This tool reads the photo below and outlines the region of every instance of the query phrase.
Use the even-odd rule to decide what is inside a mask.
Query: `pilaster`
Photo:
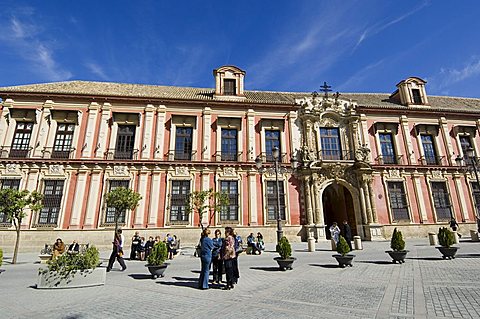
[[[441,129],[443,141],[447,152],[446,157],[448,161],[448,165],[453,165],[454,162],[455,164],[455,158],[451,158],[454,157],[454,153],[453,148],[451,141],[452,139],[449,134],[448,131],[448,123],[445,117],[441,117],[439,120],[439,124]]]
[[[85,192],[88,172],[88,168],[82,165],[78,171],[77,176],[75,191],[74,199],[73,203],[71,216],[69,226],[70,224],[70,229],[79,229],[81,222],[81,217],[83,206]]]
[[[39,129],[38,133],[37,138],[34,144],[33,155],[35,157],[43,157],[43,151],[46,145],[47,137],[49,132],[50,124],[52,120],[51,114],[51,110],[54,104],[52,100],[46,100],[43,105],[42,112],[39,123]]]
[[[94,149],[93,141],[94,141],[97,118],[99,108],[99,104],[97,102],[93,102],[89,104],[88,113],[88,118],[85,136],[85,143],[82,147],[83,151],[82,152],[82,158],[90,158],[92,154],[92,150]]]
[[[257,194],[262,194],[261,189],[258,193],[256,181],[257,173],[255,170],[252,170],[248,172],[248,193],[249,198],[248,202],[249,206],[249,222],[251,226],[253,226],[258,225],[257,206]]]
[[[255,112],[253,109],[249,109],[246,114],[247,118],[247,145],[248,153],[247,160],[250,161],[254,161],[255,159],[256,154],[255,139]]]
[[[135,212],[134,224],[136,228],[140,228],[145,226],[144,222],[145,210],[149,208],[146,202],[147,197],[148,175],[149,172],[146,166],[142,166],[139,175],[138,192],[142,198],[139,203],[139,205]]]
[[[155,145],[154,158],[157,159],[163,160],[165,151],[164,148],[164,142],[165,126],[166,110],[166,106],[164,105],[159,105],[157,109],[157,120],[155,140]]]
[[[423,175],[417,172],[416,172],[412,174],[413,183],[416,197],[417,200],[420,220],[421,223],[424,223],[428,221],[428,219],[425,205],[425,201],[423,195],[423,191],[421,183],[421,177],[423,177]]]
[[[152,104],[148,104],[145,108],[144,124],[143,141],[143,145],[141,149],[141,158],[144,159],[148,159],[150,158],[152,142],[153,131],[154,115],[155,108]]]
[[[212,112],[210,107],[205,107],[203,110],[203,133],[202,154],[202,160],[206,161],[210,161],[211,159],[211,151],[210,153],[211,145],[211,132],[212,134],[211,125],[211,112]]]
[[[95,221],[96,216],[99,211],[98,203],[101,192],[102,171],[101,167],[97,166],[91,171],[90,185],[88,195],[87,206],[84,223],[84,229],[91,229],[96,228]]]
[[[98,134],[98,142],[94,149],[96,149],[95,158],[103,158],[107,150],[107,140],[110,120],[112,116],[112,108],[110,103],[103,103],[102,108],[101,117],[101,121]]]
[[[458,173],[453,173],[453,178],[455,185],[457,196],[458,201],[459,201],[462,219],[463,222],[468,222],[469,218],[467,206],[465,195],[468,192],[464,192],[464,190],[461,181],[462,174]]]
[[[403,115],[400,118],[400,124],[404,141],[404,145],[406,149],[407,153],[407,159],[410,165],[411,164],[415,164],[418,162],[417,161],[414,155],[413,145],[411,141],[410,131],[409,126],[409,120],[407,116]]]
[[[157,223],[159,207],[159,202],[161,198],[160,194],[161,174],[160,168],[157,166],[155,166],[152,176],[151,188],[150,199],[150,209],[148,217],[148,227],[156,227]]]

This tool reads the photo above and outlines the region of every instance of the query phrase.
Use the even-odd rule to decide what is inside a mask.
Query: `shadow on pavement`
[[[330,264],[323,264],[325,265],[317,264],[309,264],[309,266],[319,267],[326,268],[342,268],[338,265]]]
[[[271,272],[276,271],[274,272],[281,271],[282,271],[278,266],[276,267],[250,267],[250,269],[255,270],[269,271]]]
[[[70,315],[63,317],[61,318],[63,319],[78,319],[83,317],[85,317],[80,314],[72,314],[74,315]]]
[[[434,261],[438,261],[443,260],[441,256],[437,257],[406,257],[405,259],[415,260],[419,260]]]
[[[145,279],[152,279],[152,275],[144,274],[129,274],[128,276],[134,279],[140,280]]]
[[[457,253],[456,258],[480,258],[480,254],[458,254]]]
[[[315,251],[333,252],[335,252],[330,249],[315,249]],[[296,252],[309,252],[308,249],[296,249],[298,250],[293,250]]]
[[[366,263],[382,265],[390,265],[394,263],[391,261],[354,261],[357,263]]]
[[[198,289],[198,278],[178,277],[171,277],[176,281],[172,282],[166,282],[162,281],[156,282],[163,285],[172,286],[186,287],[191,288]]]

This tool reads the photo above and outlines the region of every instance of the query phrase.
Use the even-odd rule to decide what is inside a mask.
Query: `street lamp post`
[[[479,187],[480,189],[480,183],[477,165],[478,165],[478,161],[475,155],[475,150],[471,147],[470,147],[465,151],[466,155],[466,159],[459,156],[456,159],[457,164],[461,167],[463,161],[465,162],[465,166],[470,169],[473,170],[476,178],[477,187]],[[474,201],[476,208],[475,214],[477,225],[477,229],[480,233],[480,218],[477,211],[480,203],[477,202],[480,198],[477,197],[479,196],[475,196],[475,189],[473,192]]]
[[[281,238],[283,237],[283,233],[282,222],[280,211],[280,207],[279,176],[279,172],[289,171],[285,168],[281,167],[280,162],[280,151],[278,147],[272,147],[272,155],[274,162],[273,170],[275,174],[276,188],[276,210],[277,232],[277,244],[279,243]],[[261,158],[257,156],[255,162],[257,169],[262,172],[270,169],[268,168],[263,168],[263,163]],[[292,159],[292,166],[294,166],[294,162]]]

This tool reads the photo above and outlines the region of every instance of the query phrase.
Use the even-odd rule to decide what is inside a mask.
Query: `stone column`
[[[314,220],[316,225],[324,225],[323,210],[323,206],[320,187],[320,182],[316,180],[315,180],[312,186],[313,188],[313,196],[315,203],[315,216]]]
[[[465,198],[465,194],[469,192],[464,192],[464,190],[461,181],[462,174],[458,173],[453,173],[453,178],[455,185],[457,196],[457,198],[459,202],[461,211],[462,221],[467,222],[469,221],[468,211],[466,202]]]
[[[102,169],[100,166],[96,165],[90,174],[91,174],[87,204],[86,215],[85,213],[84,229],[91,229],[96,228],[95,221],[96,217],[99,212],[98,201],[99,203],[99,198],[102,194],[101,184],[102,178]]]
[[[95,132],[98,134],[98,140],[97,145],[95,145],[96,152],[95,154],[95,158],[103,158],[107,150],[107,140],[110,121],[112,116],[111,105],[110,103],[103,103],[102,108],[100,128],[99,126],[99,132]]]
[[[248,172],[248,187],[249,201],[248,199],[249,207],[249,221],[251,226],[258,225],[257,198],[257,194],[261,194],[264,192],[257,190],[256,186],[257,186],[256,182],[257,172],[253,169]]]
[[[363,187],[363,186],[359,188],[360,194],[360,199],[362,218],[362,224],[366,225],[368,223],[367,216],[366,202],[365,197],[365,193]]]
[[[367,218],[367,223],[370,224],[373,222],[371,204],[371,200],[369,188],[367,184],[367,181],[364,181],[362,187],[365,195],[365,199]]]
[[[141,146],[141,158],[144,159],[150,159],[152,141],[153,131],[154,115],[155,107],[151,104],[149,104],[145,107],[144,112],[145,110],[144,123],[143,142],[143,146]]]
[[[255,139],[255,112],[253,109],[249,109],[246,114],[247,118],[247,148],[248,152],[247,161],[255,161],[256,156]]]
[[[210,151],[211,147],[211,136],[212,132],[211,125],[211,108],[209,107],[205,107],[203,111],[203,134],[202,153],[201,157],[203,161],[210,161],[211,159],[211,155]]]
[[[148,175],[149,171],[147,167],[142,166],[139,173],[139,177],[138,192],[142,197],[139,203],[139,205],[135,212],[134,224],[136,228],[140,228],[145,226],[144,221],[145,212],[148,208],[147,202],[146,202],[148,190],[147,188],[148,184]]]
[[[155,166],[152,176],[150,198],[150,211],[148,217],[148,227],[157,227],[157,223],[159,206],[159,202],[161,199],[160,195],[161,181],[161,171],[159,167]]]
[[[414,155],[413,145],[412,145],[409,126],[409,121],[407,116],[403,115],[400,118],[400,125],[402,132],[402,136],[403,134],[405,148],[407,152],[407,154],[406,158],[408,162],[408,164],[414,164],[418,163]]]
[[[201,172],[201,189],[202,191],[206,191],[210,189],[210,170],[206,168]],[[206,211],[207,212],[203,212],[202,217],[200,223],[210,224],[210,212]],[[215,221],[213,221],[213,224],[215,224]]]
[[[78,174],[76,182],[74,199],[72,209],[70,221],[69,226],[70,224],[70,229],[80,229],[82,211],[83,207],[83,203],[86,189],[86,185],[88,173],[88,170],[86,166],[82,165],[79,169],[77,173]]]
[[[82,153],[82,158],[91,158],[92,152],[95,147],[93,144],[95,133],[97,118],[99,107],[98,103],[93,102],[89,104],[88,119],[85,136],[85,144],[81,146],[83,150]]]
[[[310,182],[310,177],[306,176],[304,180],[305,197],[305,201],[307,222],[308,225],[314,225],[313,211],[312,206],[312,198]]]
[[[418,205],[419,214],[420,220],[420,222],[423,223],[428,221],[426,209],[425,205],[425,201],[423,195],[423,189],[421,183],[421,177],[423,177],[423,175],[417,172],[412,173],[412,177],[415,193]]]
[[[155,145],[154,158],[157,159],[163,160],[165,151],[164,146],[165,123],[166,111],[166,106],[164,105],[160,105],[157,109],[157,122],[156,126]]]
[[[376,224],[378,223],[378,219],[376,209],[375,197],[375,193],[372,186],[373,181],[370,180],[367,184],[370,195],[371,208],[372,212],[372,222]]]
[[[39,124],[39,128],[38,135],[33,147],[33,157],[43,157],[43,152],[46,145],[46,142],[50,126],[52,119],[51,114],[51,110],[54,104],[52,100],[46,100],[43,105],[42,113],[41,114]]]

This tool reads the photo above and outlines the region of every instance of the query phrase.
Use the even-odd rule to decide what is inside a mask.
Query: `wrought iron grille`
[[[276,181],[267,181],[267,220],[277,220],[277,193],[276,189],[277,189]],[[286,220],[285,209],[285,199],[284,186],[282,180],[278,183],[279,185],[279,189],[280,211],[280,220]]]
[[[105,223],[108,224],[113,224],[115,223],[116,213],[116,209],[112,207],[107,206],[106,210],[105,219]],[[109,187],[109,192],[117,188],[121,187],[128,188],[129,186],[129,180],[110,180]],[[121,223],[125,223],[125,221],[126,211],[122,212],[118,215],[118,222]]]
[[[40,225],[57,225],[60,210],[64,184],[64,180],[45,180],[45,185],[43,203],[43,207],[40,213],[38,223]]]
[[[220,221],[227,221],[231,222],[234,221],[238,221],[239,202],[238,185],[238,181],[221,181],[220,188],[221,192],[228,194],[229,201],[228,205],[222,207],[220,213]]]
[[[183,222],[188,221],[188,212],[187,205],[189,200],[190,188],[190,181],[172,181],[172,187],[170,197],[170,222]]]
[[[388,182],[388,191],[391,209],[392,209],[392,217],[394,221],[409,220],[408,205],[405,191],[404,187],[403,182]]]
[[[451,219],[452,215],[451,210],[451,205],[445,182],[431,182],[432,189],[432,193],[434,204],[435,209],[437,217],[437,220],[447,220]]]

